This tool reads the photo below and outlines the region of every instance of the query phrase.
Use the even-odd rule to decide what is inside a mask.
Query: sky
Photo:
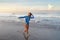
[[[0,12],[21,12],[33,10],[60,10],[59,6],[60,8],[60,0],[0,0]]]

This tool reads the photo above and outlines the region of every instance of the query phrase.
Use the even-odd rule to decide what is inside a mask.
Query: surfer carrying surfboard
[[[30,19],[33,19],[34,17],[32,13],[30,11],[27,16],[19,17],[20,18],[25,18],[25,22],[24,29],[24,34],[26,32],[28,35],[29,31],[28,33],[29,27],[29,23]]]

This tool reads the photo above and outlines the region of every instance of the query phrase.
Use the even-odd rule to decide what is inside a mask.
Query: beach
[[[52,25],[48,24],[44,23],[46,24],[39,23],[41,24],[35,23],[30,23],[29,31],[30,37],[29,35],[29,40],[60,40],[60,28],[59,27],[60,25],[56,25],[50,24]],[[24,27],[24,23],[18,22],[16,22],[12,21],[14,22],[4,21],[0,21],[0,40],[25,40],[23,33]]]

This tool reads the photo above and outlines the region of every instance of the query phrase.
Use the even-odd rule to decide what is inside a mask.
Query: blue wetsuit
[[[31,16],[25,16],[23,17],[18,17],[21,18],[25,18],[25,22],[28,26],[29,24],[30,18],[33,19],[35,17],[33,16],[29,17]]]

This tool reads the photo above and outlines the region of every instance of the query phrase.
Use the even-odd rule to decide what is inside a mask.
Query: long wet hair
[[[29,12],[30,15],[33,15],[31,14],[33,13]]]

